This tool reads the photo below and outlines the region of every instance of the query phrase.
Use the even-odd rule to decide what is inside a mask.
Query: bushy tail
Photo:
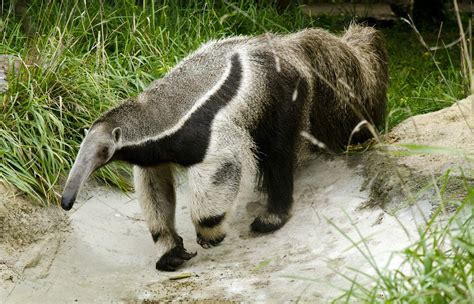
[[[365,86],[371,94],[369,99],[369,104],[365,105],[370,115],[370,122],[379,125],[383,123],[384,119],[384,111],[386,99],[386,94],[388,82],[388,55],[382,35],[374,27],[363,26],[356,24],[351,24],[342,37],[341,41],[347,44],[352,50],[360,62],[364,70],[362,74],[364,77]]]
[[[374,64],[385,70],[379,70],[378,72],[383,75],[387,75],[388,56],[384,40],[380,33],[374,27],[363,26],[353,23],[352,23],[341,38],[341,40],[349,45],[354,51],[358,53],[358,59],[364,59],[373,65]]]
[[[374,28],[351,24],[341,38],[319,29],[309,29],[292,36],[290,40],[302,49],[309,66],[311,66],[314,92],[310,119],[310,132],[329,149],[333,151],[344,150],[350,139],[352,144],[362,142],[373,136],[365,127],[352,135],[354,130],[362,121],[366,121],[373,126],[381,126],[384,122],[388,76],[388,58],[383,39],[380,34]]]
[[[372,27],[367,26],[363,26],[353,23],[349,27],[341,38],[342,41],[346,43],[350,46],[355,50],[359,51],[361,55],[370,56],[375,56],[378,58],[372,58],[372,60],[381,61],[385,63],[384,66],[388,63],[388,57],[387,50],[385,47],[385,42],[381,34],[377,30]]]

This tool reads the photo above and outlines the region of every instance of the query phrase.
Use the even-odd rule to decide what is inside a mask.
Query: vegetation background
[[[162,76],[191,51],[210,39],[217,39],[233,35],[257,35],[267,31],[285,33],[308,27],[320,27],[336,33],[340,32],[352,21],[352,17],[310,17],[304,14],[298,5],[293,4],[283,11],[278,11],[274,5],[251,0],[229,1],[210,0],[200,1],[133,1],[129,0],[109,1],[32,1],[22,14],[15,12],[14,1],[0,1],[0,54],[13,54],[21,59],[20,68],[10,71],[8,91],[1,95],[0,116],[0,181],[16,188],[35,202],[43,205],[56,204],[60,196],[61,185],[79,147],[84,131],[100,113],[127,98],[138,94],[153,80]],[[407,117],[444,108],[465,96],[459,45],[448,48],[441,47],[459,38],[459,30],[454,15],[440,27],[420,24],[419,30],[429,46],[440,46],[439,50],[429,51],[420,43],[419,38],[408,24],[401,21],[381,30],[385,38],[390,58],[390,86],[388,94],[387,124],[381,131],[386,132]],[[406,277],[389,273],[376,278],[378,289],[365,288],[354,283],[354,289],[345,294],[348,301],[357,295],[366,300],[377,301],[380,290],[393,288],[393,301],[419,302],[419,289],[427,299],[426,303],[443,303],[446,293],[453,294],[452,301],[474,298],[473,275],[474,241],[471,217],[455,235],[457,249],[439,250],[433,238],[450,239],[452,230],[427,229],[418,246],[407,250],[407,260],[419,269],[424,280],[410,281]],[[121,164],[100,171],[97,176],[104,182],[125,189],[131,188],[126,177],[128,169]],[[473,204],[474,189],[470,189],[463,206]],[[454,277],[459,284],[453,286],[450,282]],[[463,16],[466,25],[470,16]]]

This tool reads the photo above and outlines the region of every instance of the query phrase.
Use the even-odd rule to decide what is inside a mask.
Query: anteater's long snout
[[[80,151],[76,160],[72,167],[68,177],[62,194],[61,203],[62,208],[67,211],[71,209],[76,200],[78,194],[81,190],[82,186],[92,173],[96,170],[97,166],[97,162],[93,158],[87,157],[86,153]]]
[[[64,188],[61,200],[61,206],[65,211],[71,210],[76,200],[77,195],[84,181],[87,177],[80,173],[77,169],[74,165],[69,175],[68,179]]]

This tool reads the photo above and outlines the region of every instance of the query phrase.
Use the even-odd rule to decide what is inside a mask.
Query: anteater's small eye
[[[100,152],[103,157],[106,157],[107,156],[109,151],[108,147],[104,147],[100,150],[102,151]]]

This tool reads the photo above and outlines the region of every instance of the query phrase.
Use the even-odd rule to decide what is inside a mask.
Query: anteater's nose
[[[75,195],[71,196],[65,195],[63,195],[61,201],[61,207],[65,210],[67,211],[71,209],[74,203],[76,198]]]

